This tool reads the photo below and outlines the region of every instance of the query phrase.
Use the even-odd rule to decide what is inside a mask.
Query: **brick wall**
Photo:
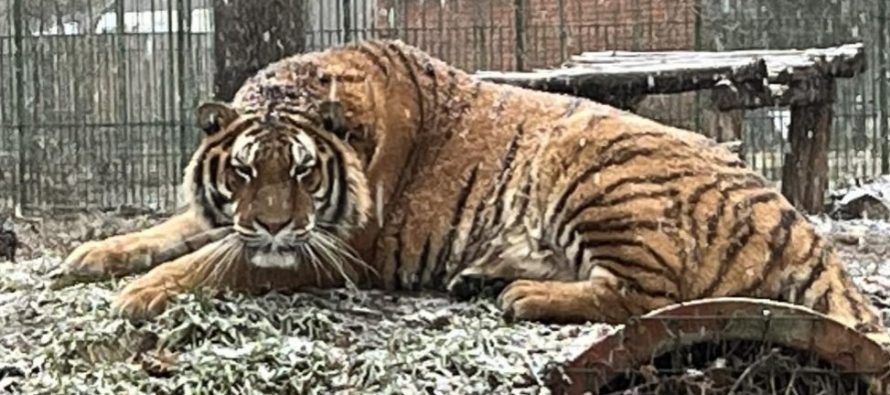
[[[570,55],[584,51],[616,49],[659,50],[676,49],[691,49],[694,45],[694,0],[523,0],[524,47],[523,68],[550,67],[557,65]],[[516,0],[378,0],[378,27],[390,28],[384,36],[399,37],[469,71],[481,69],[512,70],[517,69]]]

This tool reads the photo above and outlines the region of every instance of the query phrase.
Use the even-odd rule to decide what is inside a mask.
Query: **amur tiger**
[[[231,103],[209,102],[198,107],[197,120],[206,135],[185,171],[184,185],[190,200],[186,211],[153,228],[81,245],[63,263],[68,274],[99,279],[149,271],[125,287],[112,306],[124,316],[147,318],[160,313],[172,296],[199,287],[259,292],[354,286],[395,290],[441,290],[463,299],[494,289],[505,312],[516,319],[562,323],[591,321],[617,324],[665,305],[706,297],[743,296],[774,299],[808,306],[876,336],[884,332],[877,311],[845,274],[844,266],[804,216],[734,154],[707,138],[584,99],[483,82],[400,41],[369,41],[298,55],[272,63],[245,82]]]

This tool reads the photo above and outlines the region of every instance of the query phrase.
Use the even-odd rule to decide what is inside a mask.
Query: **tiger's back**
[[[845,274],[843,266],[808,222],[786,199],[731,152],[696,133],[680,130],[585,100],[476,81],[438,61],[422,58],[418,63],[429,62],[425,73],[418,73],[421,101],[429,107],[426,140],[415,147],[416,157],[406,171],[410,178],[386,209],[372,257],[384,269],[383,286],[391,288],[447,288],[457,294],[477,294],[469,280],[483,278],[504,284],[520,279],[502,295],[502,301],[520,317],[564,321],[583,319],[616,322],[674,302],[717,296],[752,296],[798,303],[835,316],[852,326],[881,327],[873,308]],[[556,291],[572,301],[557,303],[552,290],[566,284],[591,282],[597,286],[572,286]],[[613,294],[599,297],[565,296],[590,291]],[[425,56],[409,48],[408,55]]]

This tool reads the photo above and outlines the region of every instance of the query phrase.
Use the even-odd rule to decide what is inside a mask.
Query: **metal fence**
[[[198,102],[211,97],[213,84],[213,0],[0,0],[0,208],[53,209],[114,208],[125,206],[166,211],[176,206],[182,169],[201,136],[192,126],[192,110]],[[854,79],[839,82],[830,164],[833,186],[887,171],[888,63],[888,5],[882,0],[333,0],[304,1],[307,51],[367,38],[400,38],[466,70],[508,70],[555,66],[574,53],[591,50],[622,49],[638,50],[776,48],[825,46],[864,40],[869,58],[868,72]],[[746,161],[771,179],[779,180],[789,117],[783,108],[755,110],[738,116],[747,150]],[[697,130],[707,130],[716,118],[703,93],[646,98],[639,112],[668,123]]]

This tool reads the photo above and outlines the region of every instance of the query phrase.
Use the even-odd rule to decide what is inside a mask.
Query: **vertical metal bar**
[[[890,103],[888,103],[888,75],[888,56],[890,56],[890,49],[887,45],[887,36],[890,35],[890,29],[888,29],[888,9],[886,0],[878,0],[878,32],[879,79],[880,117],[881,153],[881,173],[886,174],[890,173],[890,140],[890,127],[888,117],[890,117]]]
[[[559,16],[559,31],[560,53],[560,62],[564,62],[568,58],[567,49],[567,40],[568,36],[567,31],[567,25],[565,5],[565,0],[558,0]]]
[[[96,48],[97,41],[94,35],[95,31],[93,8],[91,2],[87,2],[87,19],[91,23],[85,28],[88,29],[84,32],[86,41],[85,50],[89,52],[89,55],[84,57],[89,63],[83,65],[92,68],[98,67],[98,56]],[[89,172],[95,172],[95,160],[99,155],[94,151],[98,151],[98,144],[95,144],[96,136],[94,127],[87,127],[87,117],[82,115],[81,120],[82,127],[85,129],[85,141],[88,141],[88,146],[84,148],[93,152],[89,156],[92,160],[84,164],[89,168]],[[82,192],[82,197],[85,207],[92,205],[92,200],[91,185],[96,181],[92,179]],[[94,95],[97,90],[97,85],[94,79],[91,85],[86,86],[92,87],[93,92],[89,92],[90,96]],[[77,99],[77,103],[81,102]]]
[[[176,99],[177,95],[174,83],[176,78],[175,39],[175,33],[171,26],[173,19],[173,6],[167,2],[167,20],[169,21],[167,32],[167,71],[164,83],[167,95],[163,95],[167,100],[168,105],[165,120],[168,121],[169,138],[167,141],[175,141],[177,109],[177,103]],[[183,163],[183,159],[178,157],[182,154],[180,142],[180,146],[176,153],[171,152],[176,149],[174,145],[170,144],[170,150],[166,165],[167,169],[172,171],[171,178],[178,181],[180,176],[179,165]],[[174,181],[174,196],[178,196],[178,191],[179,183]],[[178,163],[174,158],[179,158]],[[167,145],[163,146],[166,150]]]
[[[524,38],[525,34],[525,17],[524,8],[525,0],[514,0],[514,15],[515,19],[514,23],[515,41],[515,49],[514,53],[515,61],[515,70],[520,71],[524,70],[524,64],[525,42]]]
[[[117,121],[124,133],[124,146],[117,145],[118,152],[116,153],[119,160],[121,182],[120,187],[120,195],[116,198],[122,198],[124,203],[128,201],[130,182],[127,167],[129,161],[127,153],[131,144],[128,116],[128,96],[126,68],[127,68],[126,56],[125,7],[124,0],[116,0],[116,24],[118,29],[116,37],[117,51],[117,67],[116,74],[118,86],[117,87],[117,99],[119,112]]]
[[[336,20],[335,25],[338,43],[338,44],[342,44],[344,41],[344,36],[342,28],[343,26],[343,21],[341,7],[342,4],[341,1],[334,1],[334,5],[335,19]]]
[[[44,53],[44,40],[43,33],[45,29],[44,0],[40,0],[40,14],[37,28],[39,33],[35,36],[32,32],[29,36],[31,43],[31,79],[33,95],[29,125],[31,135],[39,133],[40,141],[44,143],[41,149],[30,150],[29,167],[30,176],[29,180],[32,188],[31,203],[39,206],[44,203],[43,176],[47,172],[45,160],[47,145],[46,130],[41,130],[39,123],[40,119],[38,115],[44,105],[44,88],[41,77],[43,73],[45,64]]]
[[[701,0],[692,0],[693,4],[694,22],[693,20],[694,40],[694,50],[699,51],[705,50],[702,40],[702,11]],[[702,127],[702,100],[700,91],[694,94],[694,131],[701,131]]]
[[[419,2],[416,2],[416,6],[419,8],[420,14],[420,27],[418,31],[418,41],[417,45],[425,51],[429,51],[430,49],[427,44],[427,37],[428,33],[427,26],[427,3],[423,1]]]
[[[343,23],[342,27],[343,35],[343,43],[349,42],[351,39],[351,32],[350,30],[352,26],[351,14],[351,7],[350,0],[342,0],[342,5],[343,9],[342,13],[343,17]]]
[[[179,112],[178,116],[179,124],[179,141],[180,161],[178,171],[181,172],[187,165],[189,158],[189,146],[187,142],[188,134],[187,120],[188,116],[186,102],[186,92],[188,71],[185,66],[186,42],[186,33],[189,28],[184,26],[185,20],[184,13],[189,11],[184,9],[184,0],[178,0],[179,11],[178,15],[179,23],[179,28],[177,32],[177,47],[176,56],[178,75],[178,85],[177,90],[179,99],[177,103]]]
[[[17,132],[18,136],[18,178],[16,188],[16,206],[24,206],[27,201],[27,189],[25,183],[26,156],[25,151],[30,144],[26,140],[29,135],[23,122],[25,115],[24,82],[24,54],[23,25],[24,21],[23,16],[23,0],[13,0],[13,18],[15,57],[14,55],[14,72],[16,95],[15,100]]]
[[[638,51],[643,49],[642,36],[642,31],[641,24],[643,19],[642,16],[642,8],[640,0],[634,0],[632,5],[633,9],[630,11],[634,14],[632,29],[633,43],[632,48]]]
[[[449,59],[453,56],[449,53],[447,54],[448,58],[444,57],[447,55],[444,52],[445,45],[443,45],[442,38],[445,32],[444,25],[444,14],[445,2],[441,2],[440,1],[438,11],[439,9],[437,21],[438,27],[438,37],[437,41],[438,45],[437,56],[441,59]],[[451,40],[446,41],[450,47]]]
[[[400,15],[403,28],[402,34],[400,38],[411,44],[415,44],[414,42],[410,41],[409,36],[409,14],[408,12],[409,4],[408,0],[398,0],[401,4],[401,15]]]

